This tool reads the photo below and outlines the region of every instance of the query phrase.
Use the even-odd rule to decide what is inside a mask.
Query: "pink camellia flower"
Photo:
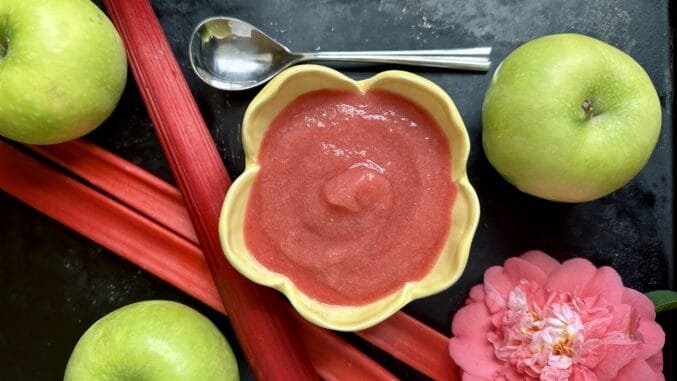
[[[654,307],[650,300],[640,292],[624,287],[618,273],[610,267],[597,268],[588,260],[577,258],[561,263],[540,251],[530,251],[519,257],[508,259],[503,266],[490,267],[484,274],[484,283],[472,288],[466,305],[457,312],[452,323],[453,336],[449,344],[450,355],[463,371],[463,381],[490,380],[596,381],[613,380],[641,381],[664,380],[662,349],[665,339],[664,331],[655,321]]]

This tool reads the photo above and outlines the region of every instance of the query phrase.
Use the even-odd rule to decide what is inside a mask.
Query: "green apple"
[[[224,381],[239,379],[237,364],[233,353],[228,343],[216,326],[208,319],[194,310],[182,304],[168,301],[145,301],[126,306],[110,313],[93,324],[79,340],[67,364],[64,381],[86,381],[99,380],[118,381],[135,380],[158,381],[175,381],[191,380],[209,381],[215,380]]]
[[[596,199],[617,190],[629,181],[644,167],[655,147],[661,127],[661,108],[655,88],[643,68],[627,54],[597,39],[577,34],[560,34],[542,37],[520,46],[501,63],[492,78],[483,103],[483,146],[489,161],[504,178],[524,192],[550,200],[568,202],[581,202]]]
[[[36,144],[49,144],[63,142],[86,134],[101,124],[111,113],[119,101],[126,82],[127,64],[124,49],[120,38],[111,22],[94,3],[88,0],[0,0],[0,135],[21,142]]]

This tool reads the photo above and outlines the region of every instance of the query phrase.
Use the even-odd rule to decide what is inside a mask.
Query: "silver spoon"
[[[489,56],[491,51],[491,47],[484,47],[464,49],[434,50],[377,51],[347,52],[324,52],[294,53],[255,27],[243,21],[228,17],[215,17],[204,20],[196,27],[191,38],[189,49],[189,55],[192,67],[199,77],[209,85],[224,90],[246,90],[257,86],[269,80],[278,73],[291,65],[302,62],[318,60],[387,63],[479,71],[487,71],[490,66]]]

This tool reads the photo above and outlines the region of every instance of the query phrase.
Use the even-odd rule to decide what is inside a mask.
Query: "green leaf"
[[[667,310],[677,309],[677,292],[669,290],[658,290],[645,293],[653,303],[655,307],[656,312],[669,311]]]

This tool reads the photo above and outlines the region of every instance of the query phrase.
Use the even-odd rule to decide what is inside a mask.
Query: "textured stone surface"
[[[663,128],[658,146],[646,168],[627,186],[604,199],[577,205],[550,203],[521,193],[504,181],[488,163],[481,149],[481,103],[490,75],[426,69],[409,69],[434,81],[453,97],[468,128],[472,145],[468,171],[481,201],[482,215],[465,275],[448,291],[410,304],[405,310],[447,335],[452,313],[461,306],[470,287],[481,280],[484,269],[528,249],[539,248],[561,259],[582,255],[598,265],[611,265],[620,272],[626,285],[645,291],[673,286],[673,169],[671,41],[667,1],[554,1],[528,0],[517,2],[501,0],[455,1],[447,0],[327,0],[310,2],[301,0],[197,0],[191,1],[153,0],[155,8],[231,175],[236,176],[243,168],[239,134],[240,123],[246,106],[257,90],[230,94],[209,88],[192,73],[186,56],[190,33],[200,19],[215,15],[229,15],[251,22],[294,50],[354,50],[447,48],[492,45],[494,68],[507,54],[523,42],[549,33],[576,32],[600,38],[631,54],[646,69],[655,84],[663,106]],[[197,302],[0,191],[0,380],[48,380],[61,378],[70,351],[81,334],[95,319],[120,306],[144,299],[172,299],[192,305],[210,316],[234,342],[227,321]],[[171,175],[134,83],[130,80],[125,94],[114,116],[87,138],[171,181]],[[349,339],[404,379],[419,379],[419,375],[366,344],[347,335]],[[342,65],[345,74],[362,79],[387,68],[383,66]],[[665,327],[674,315],[661,317]],[[245,368],[243,378],[252,378]]]

